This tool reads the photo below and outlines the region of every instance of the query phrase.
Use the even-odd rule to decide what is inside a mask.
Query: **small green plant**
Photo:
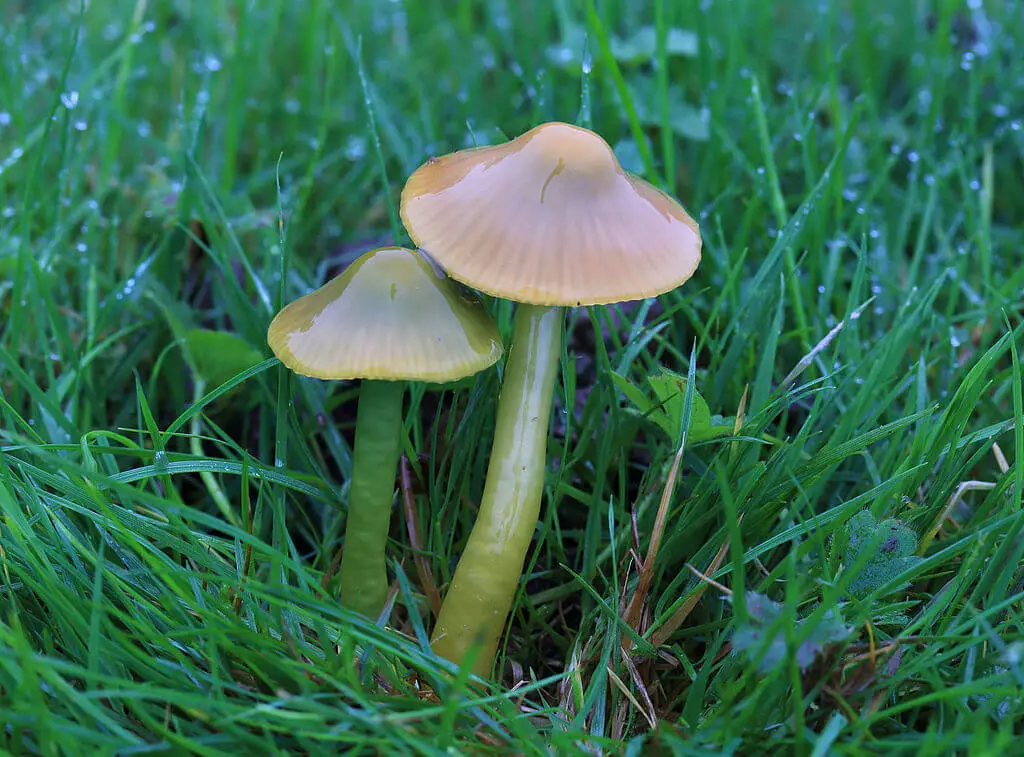
[[[749,656],[761,670],[766,672],[774,669],[785,661],[787,653],[787,635],[782,614],[785,608],[764,595],[752,591],[745,594],[747,620],[739,624],[733,636],[733,648]],[[806,670],[827,645],[843,641],[852,631],[844,622],[840,609],[828,610],[820,620],[805,619],[797,621],[792,638],[803,638],[792,651],[801,670]],[[805,630],[811,622],[814,627],[809,631]]]
[[[240,373],[259,363],[263,358],[263,354],[238,335],[230,332],[205,329],[189,329],[184,335],[189,363],[201,381],[211,387],[216,387],[230,380]],[[231,392],[238,393],[237,387]]]
[[[647,419],[659,427],[673,440],[678,436],[682,427],[687,378],[661,367],[657,372],[647,377],[650,393],[646,392],[618,374],[611,374],[616,386],[633,405],[628,411],[637,416]],[[708,404],[695,388],[689,428],[687,432],[690,441],[703,441],[731,433],[734,425],[726,423],[719,417],[712,417]]]
[[[893,577],[902,573],[920,561],[915,555],[918,541],[915,533],[898,519],[889,518],[879,522],[870,510],[864,510],[853,516],[846,525],[843,534],[843,565],[848,570],[859,564],[863,564],[851,582],[848,589],[849,594],[858,597],[865,596],[888,583]],[[867,552],[871,553],[866,564],[862,563],[862,556]]]

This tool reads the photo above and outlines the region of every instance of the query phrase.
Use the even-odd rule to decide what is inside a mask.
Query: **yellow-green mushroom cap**
[[[546,123],[505,144],[465,150],[428,161],[411,175],[402,192],[401,217],[412,239],[445,267],[450,276],[488,294],[525,303],[564,306],[603,304],[654,296],[673,289],[691,277],[702,256],[698,225],[673,198],[622,169],[609,145],[596,133],[564,123]]]
[[[348,266],[343,273],[315,291],[287,305],[274,318],[268,330],[268,344],[280,361],[297,374],[323,379],[365,379],[446,382],[472,375],[496,363],[504,349],[495,325],[478,301],[462,293],[454,282],[441,275],[420,253],[397,246],[369,251]]]

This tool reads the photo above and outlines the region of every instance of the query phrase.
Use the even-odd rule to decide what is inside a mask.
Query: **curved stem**
[[[497,423],[486,483],[478,517],[443,604],[432,638],[432,648],[439,655],[460,665],[474,644],[481,645],[472,670],[481,676],[489,674],[504,625],[510,610],[539,513],[543,491],[548,427],[560,354],[564,308],[520,305],[498,404]]]
[[[395,475],[401,447],[403,382],[363,380],[361,388],[357,413],[355,446],[344,547],[341,564],[341,600],[343,605],[376,619],[384,606],[388,588],[385,555],[394,490]]]
[[[228,522],[236,526],[240,525],[238,519],[233,510],[230,501],[211,472],[207,471],[200,471],[200,477],[206,486],[210,495]],[[195,413],[192,417],[190,428],[190,450],[195,457],[199,458],[204,456],[201,438],[200,413]],[[193,405],[197,405],[205,394],[206,383],[194,372]]]

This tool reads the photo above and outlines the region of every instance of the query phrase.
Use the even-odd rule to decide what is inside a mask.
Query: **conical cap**
[[[504,350],[495,325],[478,301],[462,293],[456,284],[437,272],[421,254],[404,248],[392,247],[371,250],[352,263],[343,273],[315,291],[287,305],[274,318],[268,331],[268,342],[275,355],[294,373],[324,379],[368,379],[446,382],[477,373],[496,362]]]
[[[452,277],[482,291],[503,298],[535,304],[568,306],[609,303],[652,296],[671,290],[692,276],[700,260],[701,241],[697,224],[675,200],[643,180],[624,172],[607,143],[592,131],[558,122],[542,125],[505,144],[466,150],[428,161],[411,176],[402,192],[401,217],[414,242],[438,261]]]

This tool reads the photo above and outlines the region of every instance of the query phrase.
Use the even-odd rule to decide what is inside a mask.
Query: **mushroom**
[[[499,400],[494,443],[479,514],[446,596],[431,641],[438,655],[461,664],[474,644],[481,644],[472,670],[481,675],[489,674],[537,521],[543,489],[548,425],[561,349],[565,307],[611,303],[656,296],[690,279],[700,260],[701,241],[697,224],[674,199],[622,169],[607,142],[589,130],[559,122],[543,124],[505,144],[465,150],[428,161],[410,177],[401,194],[401,216],[413,241],[440,263],[451,277],[489,294],[519,303]]]
[[[268,342],[275,355],[294,373],[321,379],[363,379],[359,394],[353,464],[341,567],[341,600],[344,605],[376,619],[385,605],[388,587],[385,554],[396,471],[401,445],[404,381],[447,382],[472,375],[496,363],[504,350],[495,325],[478,300],[469,298],[419,253],[398,246],[370,250],[352,263],[343,273],[315,291],[287,305],[274,318],[268,330]]]

